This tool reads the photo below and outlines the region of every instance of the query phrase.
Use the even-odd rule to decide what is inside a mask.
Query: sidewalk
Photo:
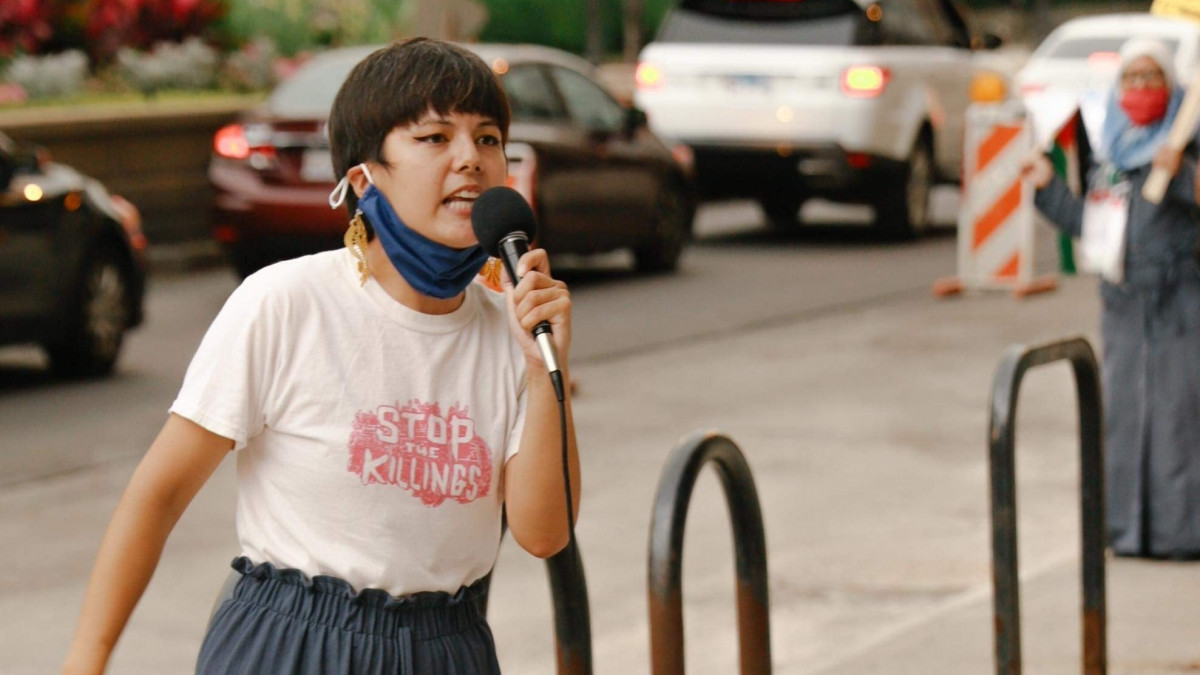
[[[742,447],[755,474],[768,540],[774,672],[807,675],[967,675],[991,673],[990,533],[986,461],[987,404],[993,371],[1004,347],[1015,342],[1034,343],[1081,332],[1094,337],[1099,307],[1093,280],[1072,278],[1054,293],[1019,301],[998,293],[938,302],[924,291],[633,355],[578,361],[572,369],[581,384],[574,406],[584,465],[584,500],[578,532],[590,593],[595,672],[628,675],[650,672],[645,555],[654,494],[664,459],[681,437],[696,429],[721,429]],[[0,671],[13,675],[54,672],[69,639],[96,546],[133,464],[122,464],[6,490],[0,501]],[[1026,673],[1079,673],[1076,419],[1069,370],[1062,364],[1036,369],[1026,377],[1018,418],[1018,495]],[[233,462],[223,464],[174,531],[156,575],[116,652],[111,673],[190,673],[210,607],[235,552]],[[1119,561],[1109,564],[1110,660],[1113,675],[1182,675],[1200,668],[1200,565]],[[732,555],[727,519],[718,484],[709,473],[693,494],[683,561],[688,675],[737,672]],[[501,550],[489,612],[505,673],[554,673],[553,625],[544,568],[507,540]],[[864,262],[863,275],[879,274]]]
[[[1099,308],[1093,279],[1068,279],[1059,292],[1018,302],[1000,293],[939,302],[917,294],[903,300],[682,348],[575,368],[582,382],[576,413],[586,451],[586,501],[579,530],[591,595],[596,673],[648,673],[646,542],[656,481],[668,449],[693,428],[720,428],[741,445],[755,473],[767,529],[775,671],[808,675],[914,674],[957,675],[992,672],[990,545],[986,435],[988,396],[995,367],[1004,348],[1014,342],[1035,343],[1083,332],[1094,338]],[[1034,370],[1026,377],[1018,420],[1018,482],[1026,673],[1079,673],[1077,423],[1069,367],[1059,364]],[[1200,566],[1120,560],[1109,565],[1110,673],[1126,675],[1183,674],[1200,666]],[[710,475],[693,496],[684,558],[686,643],[689,674],[737,672],[731,543],[721,493]],[[530,565],[508,547],[498,567],[492,616],[503,661],[513,673],[551,673],[550,653],[530,650],[549,636],[549,600],[541,577],[524,574]]]
[[[1195,563],[1146,562],[1117,559],[1108,563],[1108,614],[1109,673],[1133,675],[1182,675],[1200,672],[1200,573]],[[821,675],[913,675],[989,672],[980,666],[979,655],[992,651],[990,595],[980,592],[908,625],[835,668],[820,671]],[[1081,672],[1080,585],[1077,559],[1073,558],[1048,567],[1022,581],[1022,640],[1025,672],[1046,675],[1077,675]]]

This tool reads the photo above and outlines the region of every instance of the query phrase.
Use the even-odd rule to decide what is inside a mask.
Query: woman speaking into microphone
[[[218,607],[199,653],[198,673],[498,673],[491,631],[476,602],[499,549],[502,509],[514,539],[534,556],[547,557],[567,546],[571,512],[578,512],[579,468],[568,396],[561,409],[531,329],[547,322],[565,379],[571,338],[571,300],[564,284],[551,278],[545,252],[532,250],[519,259],[520,282],[499,294],[474,280],[487,259],[471,228],[474,199],[505,182],[509,105],[495,74],[476,55],[448,43],[416,38],[378,50],[356,65],[336,96],[329,122],[331,153],[341,182],[330,199],[336,209],[345,201],[350,222],[345,248],[272,265],[245,279],[214,320],[191,363],[165,425],[130,480],[101,545],[64,673],[100,673],[157,564],[168,535],[186,506],[227,454],[237,455],[238,580],[231,597]]]
[[[1106,499],[1109,543],[1117,555],[1188,559],[1200,555],[1200,276],[1194,256],[1197,236],[1195,182],[1196,163],[1192,147],[1182,153],[1163,146],[1183,98],[1168,47],[1157,40],[1132,39],[1122,48],[1118,79],[1109,100],[1097,151],[1100,161],[1090,169],[1084,198],[1074,197],[1043,155],[1034,156],[1023,169],[1038,190],[1034,203],[1056,227],[1081,240],[1082,263],[1101,273],[1103,360],[1102,366],[1105,413]],[[1141,191],[1154,166],[1173,176],[1161,204],[1148,203]]]

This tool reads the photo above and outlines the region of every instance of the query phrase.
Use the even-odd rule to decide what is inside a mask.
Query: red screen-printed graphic
[[[453,407],[443,416],[439,404],[414,400],[403,406],[381,406],[374,412],[361,411],[356,414],[350,439],[348,470],[360,477],[363,485],[380,484],[397,486],[410,492],[428,506],[437,507],[449,499],[465,504],[487,495],[492,480],[492,459],[489,447],[475,432],[475,425],[466,408]]]

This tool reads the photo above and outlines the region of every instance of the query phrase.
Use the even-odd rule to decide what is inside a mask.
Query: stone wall
[[[53,159],[69,165],[102,181],[113,192],[121,195],[141,209],[146,235],[152,245],[210,238],[212,195],[206,176],[214,133],[256,103],[256,99],[223,99],[217,102],[153,102],[116,106],[13,110],[0,112],[0,129],[14,140],[39,145],[49,151]]]

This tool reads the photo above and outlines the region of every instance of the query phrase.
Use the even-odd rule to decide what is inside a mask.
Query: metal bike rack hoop
[[[1083,674],[1104,675],[1107,671],[1105,566],[1104,556],[1105,538],[1102,418],[1102,406],[1098,363],[1090,345],[1084,338],[1074,338],[1032,347],[1015,345],[1007,349],[996,372],[992,390],[989,436],[991,488],[995,648],[996,675],[1018,675],[1022,673],[1015,481],[1015,419],[1021,383],[1026,372],[1038,366],[1065,360],[1071,362],[1078,396],[1081,470],[1082,608]]]
[[[670,455],[659,482],[654,505],[649,544],[649,594],[652,674],[657,675],[682,675],[684,671],[682,588],[682,554],[687,512],[692,492],[701,469],[709,462],[713,464],[724,490],[732,524],[736,564],[738,620],[741,674],[757,675],[771,672],[768,584],[765,533],[756,489],[750,469],[741,451],[728,437],[714,433],[697,432],[682,441]]]
[[[552,592],[555,622],[557,673],[561,675],[592,675],[592,652],[589,603],[582,561],[577,547],[570,545],[566,549],[546,560],[547,571]]]
[[[590,611],[585,577],[580,554],[577,546],[571,545],[545,561],[554,610],[557,674],[562,675],[591,675],[593,666],[590,621]],[[482,611],[486,616],[494,568],[484,579],[485,588],[479,600]],[[506,523],[502,532],[507,531]]]

